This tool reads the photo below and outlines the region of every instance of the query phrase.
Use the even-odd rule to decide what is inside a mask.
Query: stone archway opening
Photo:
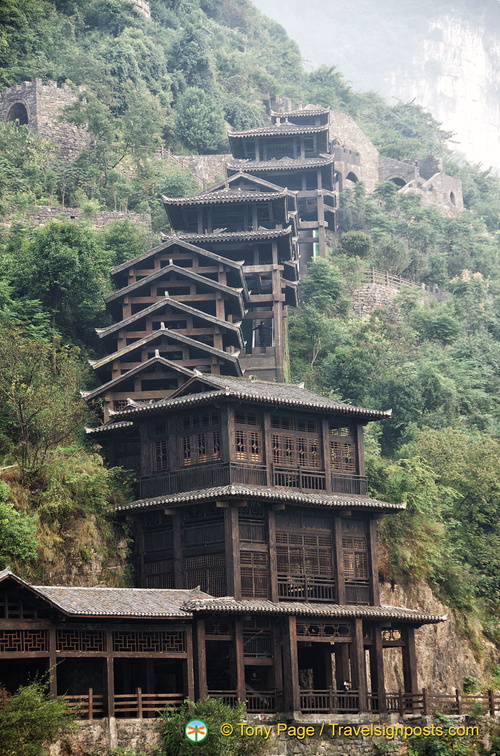
[[[28,113],[26,107],[23,103],[19,102],[13,104],[9,110],[7,116],[7,122],[16,122],[20,125],[27,125],[29,122]]]
[[[393,177],[388,180],[390,181],[400,188],[404,187],[405,186],[407,182],[403,179],[400,177]]]
[[[449,197],[451,204],[455,206],[456,204],[456,200],[455,195],[453,191],[451,191]]]
[[[354,172],[353,173],[352,171],[348,173],[346,177],[346,181],[352,182],[353,184],[358,183],[359,179]]]

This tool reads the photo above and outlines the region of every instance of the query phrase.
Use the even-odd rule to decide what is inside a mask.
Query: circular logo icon
[[[195,719],[190,721],[186,724],[185,731],[185,735],[187,739],[193,742],[198,743],[202,742],[207,737],[208,733],[208,727],[204,721]]]

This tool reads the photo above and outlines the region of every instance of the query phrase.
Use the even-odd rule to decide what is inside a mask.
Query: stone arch
[[[449,197],[450,201],[454,207],[456,204],[456,200],[455,195],[453,191],[451,191]]]
[[[16,121],[20,125],[25,125],[29,123],[29,119],[27,109],[23,102],[17,102],[12,105],[8,111],[6,121],[11,122]]]
[[[393,182],[397,186],[401,188],[405,186],[407,183],[407,181],[400,177],[396,176],[388,179],[389,181]]]
[[[351,181],[352,183],[356,183],[360,180],[359,179],[354,172],[351,171],[347,174],[346,179],[347,181]]]

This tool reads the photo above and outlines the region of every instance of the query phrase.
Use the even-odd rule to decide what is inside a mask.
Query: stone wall
[[[367,283],[355,289],[352,293],[352,302],[353,308],[357,315],[361,316],[370,315],[376,310],[388,307],[400,292],[399,288],[373,283]]]
[[[382,182],[390,180],[398,179],[404,182],[405,184],[414,179],[415,175],[415,166],[411,163],[401,161],[380,155],[379,156],[379,181]]]
[[[131,0],[138,11],[142,13],[146,18],[151,19],[151,12],[149,3],[145,0]]]
[[[448,216],[452,216],[464,209],[462,187],[462,183],[458,178],[439,172],[427,180],[419,178],[410,182],[400,190],[403,193],[414,193],[420,195],[422,206],[436,206],[441,213]]]
[[[193,173],[199,184],[201,190],[212,184],[222,180],[226,177],[227,173],[226,168],[228,161],[232,159],[232,154],[194,155],[185,156],[179,155],[174,155],[166,150],[162,150],[159,155],[164,158],[166,162],[175,162],[183,168]]]
[[[330,118],[329,122],[330,126],[329,136],[332,143],[336,140],[341,144],[339,146],[355,152],[359,154],[361,169],[361,175],[356,174],[359,180],[363,181],[369,193],[374,190],[376,184],[379,180],[379,171],[378,164],[379,154],[376,148],[351,117],[347,114],[333,109],[330,113]]]
[[[88,221],[95,229],[102,229],[111,223],[120,220],[127,220],[137,226],[141,226],[152,233],[151,218],[151,214],[142,214],[130,212],[110,211],[97,211],[88,218],[80,208],[71,208],[44,206],[36,206],[25,215],[23,221],[41,226],[52,220],[58,219],[71,220],[78,222]],[[11,225],[7,223],[5,225]]]
[[[396,753],[406,752],[404,736],[395,734],[395,725],[406,727],[421,727],[432,724],[431,718],[406,720],[402,723],[396,714],[381,716],[370,714],[348,715],[336,714],[323,716],[313,715],[304,715],[296,719],[267,719],[263,721],[258,717],[249,717],[241,737],[255,737],[255,728],[261,727],[261,733],[266,733],[269,744],[266,756],[375,756],[381,752],[383,745]],[[79,730],[74,737],[68,738],[50,747],[48,756],[108,756],[110,748],[128,749],[152,756],[161,745],[156,720],[104,720],[82,721]],[[493,721],[485,717],[479,728],[479,737],[485,739]],[[456,725],[466,722],[465,717],[452,717]],[[278,734],[278,723],[283,730]],[[356,733],[353,728],[360,728]]]
[[[41,79],[35,79],[3,90],[0,94],[0,121],[7,121],[14,120],[13,106],[21,109],[24,105],[28,125],[41,136],[52,141],[56,144],[58,156],[64,159],[70,159],[75,156],[81,151],[90,147],[90,137],[87,131],[72,124],[60,120],[64,107],[76,101],[77,93],[69,86],[65,84],[59,87],[54,80],[43,84]]]

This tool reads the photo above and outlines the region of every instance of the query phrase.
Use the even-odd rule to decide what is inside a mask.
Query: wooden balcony
[[[313,601],[335,602],[335,588],[334,581],[316,576],[300,576],[282,575],[278,574],[278,595],[280,599],[291,601],[304,601],[315,600]]]
[[[302,713],[350,713],[359,711],[359,701],[357,691],[338,691],[332,689],[328,690],[313,690],[300,692],[300,705]]]
[[[221,463],[199,465],[172,472],[158,474],[139,479],[139,498],[151,498],[162,495],[239,483],[245,485],[272,486],[306,492],[328,492],[326,476],[322,470],[308,470],[308,468],[272,465],[271,481],[268,481],[266,467],[261,464]],[[331,477],[331,492],[338,493],[365,495],[367,488],[365,477],[352,474],[334,473]]]
[[[354,605],[369,605],[371,597],[371,588],[369,582],[365,581],[352,581],[346,580],[345,588],[346,592],[346,603]]]

